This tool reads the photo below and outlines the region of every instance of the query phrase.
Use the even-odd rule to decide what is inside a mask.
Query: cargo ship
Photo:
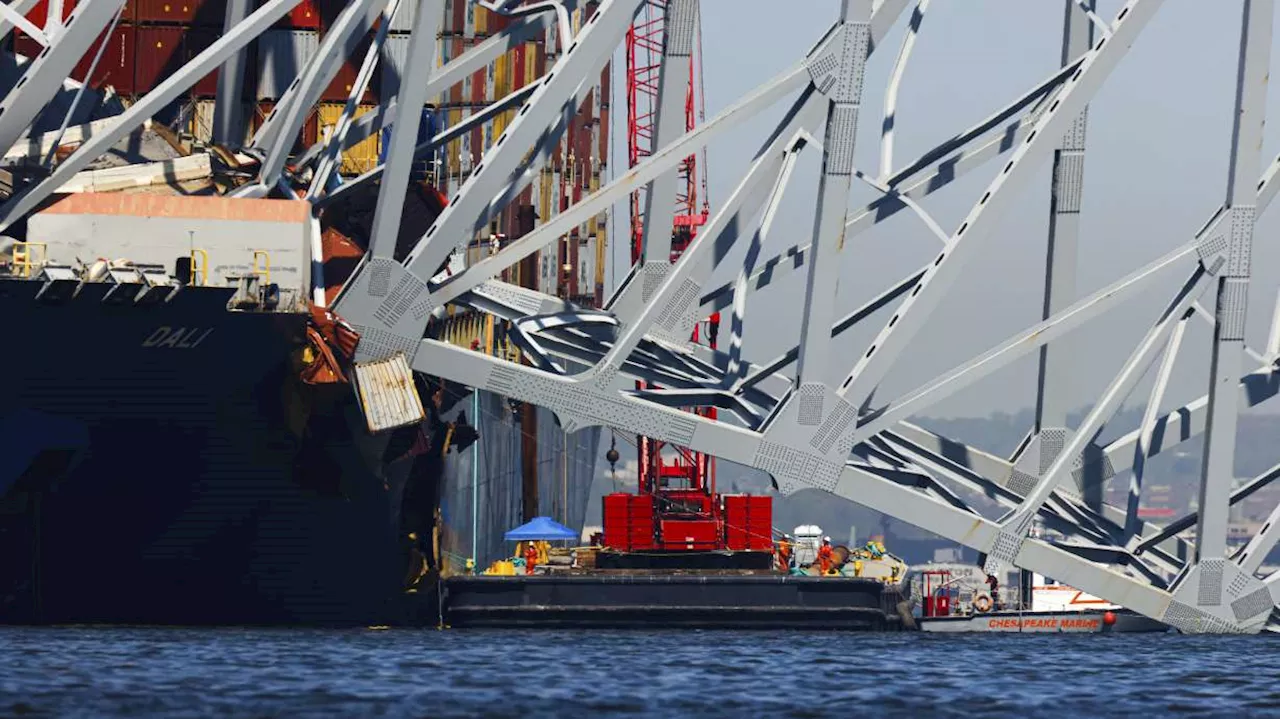
[[[9,388],[0,401],[0,622],[244,624],[382,624],[414,617],[439,578],[471,561],[487,563],[505,551],[476,527],[510,527],[540,507],[580,526],[595,468],[599,430],[564,434],[545,411],[420,375],[413,378],[422,401],[421,419],[385,432],[370,431],[360,393],[343,376],[344,351],[360,339],[325,307],[364,250],[370,218],[358,195],[315,216],[309,202],[224,198],[257,160],[229,146],[212,147],[209,124],[215,85],[211,75],[16,226],[0,242],[0,307],[10,319],[5,371]],[[129,3],[105,45],[99,73],[86,74],[97,45],[71,74],[68,95],[84,84],[95,98],[87,123],[117,113],[214,38],[223,19],[216,3]],[[519,236],[596,187],[608,162],[608,68],[538,180],[482,235],[455,254],[455,262]],[[247,69],[245,136],[265,117],[288,83],[275,76],[300,70],[342,4],[305,1],[257,44]],[[523,276],[504,278],[591,306],[602,294],[606,219],[596,216],[532,263]],[[541,74],[547,61],[546,37],[516,47],[426,108],[427,129],[448,127]],[[430,156],[410,186],[401,238],[419,238],[498,133],[477,127]],[[446,61],[501,27],[506,19],[463,3],[449,3],[440,29],[440,56]],[[439,314],[428,333],[482,351],[507,352],[501,329],[462,310]],[[13,188],[49,151],[56,118],[42,120],[6,159],[5,177]],[[323,136],[326,105],[346,96],[360,58],[356,54],[340,72],[298,139],[299,150]],[[343,154],[343,173],[351,176],[377,165],[381,141],[376,136]],[[411,12],[392,27],[390,68],[406,44]],[[15,31],[7,45],[20,64],[31,41]],[[394,72],[379,73],[374,91],[388,95]],[[69,127],[63,145],[92,130],[89,124]]]

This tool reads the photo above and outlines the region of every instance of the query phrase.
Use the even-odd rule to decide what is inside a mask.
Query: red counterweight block
[[[637,551],[651,549],[655,547],[653,497],[649,495],[636,495],[621,493],[616,493],[603,496],[604,545],[618,551]]]
[[[726,548],[736,551],[768,551],[772,549],[772,498],[768,496],[736,495],[724,495],[724,520]]]
[[[714,519],[702,520],[684,520],[664,519],[660,521],[661,548],[665,550],[695,550],[712,551],[718,548],[720,540],[720,523]]]

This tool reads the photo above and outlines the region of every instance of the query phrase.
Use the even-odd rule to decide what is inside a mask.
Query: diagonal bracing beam
[[[946,291],[960,275],[965,262],[989,234],[994,222],[1017,198],[1009,187],[1019,187],[1021,179],[1052,153],[1053,143],[1060,139],[1110,73],[1119,63],[1142,29],[1162,4],[1162,0],[1129,0],[1117,16],[1110,42],[1101,42],[1089,53],[1058,96],[954,233],[918,286],[880,332],[865,355],[858,360],[838,391],[840,397],[850,396],[857,405],[868,399],[903,349],[942,300]]]
[[[394,126],[369,241],[369,253],[371,257],[389,259],[393,256],[400,226],[405,196],[415,158],[415,151],[422,115],[421,110],[427,99],[426,83],[402,82],[397,99],[403,111]],[[419,5],[409,43],[406,68],[433,67],[436,55],[436,33],[443,11],[443,3],[438,0],[424,0]],[[377,51],[371,48],[371,57]]]
[[[1242,35],[1225,210],[1218,218],[1217,233],[1211,228],[1201,249],[1217,267],[1216,319],[1210,374],[1205,442],[1199,500],[1197,539],[1198,559],[1220,561],[1226,551],[1229,494],[1234,474],[1234,453],[1238,412],[1238,395],[1232,389],[1241,364],[1251,270],[1250,266],[1256,210],[1253,180],[1258,174],[1266,98],[1266,82],[1269,69],[1274,4],[1272,0],[1244,0]],[[1210,243],[1227,234],[1226,248],[1218,248]],[[1226,579],[1219,572],[1217,581],[1220,585]]]
[[[1087,105],[1076,118],[1054,154],[1050,192],[1050,216],[1047,242],[1043,317],[1048,318],[1068,305],[1074,299],[1080,212],[1082,203],[1086,135],[1088,110]],[[1068,433],[1066,420],[1070,405],[1076,399],[1072,388],[1070,359],[1066,348],[1048,344],[1040,348],[1034,430],[1039,440],[1039,467],[1042,472],[1056,459]],[[1061,61],[1064,67],[1093,45],[1094,25],[1089,19],[1096,7],[1096,0],[1064,0],[1064,33]],[[1101,509],[1102,493],[1077,486],[1075,491],[1083,496],[1090,508]]]
[[[1181,345],[1190,311],[1180,318],[1169,337],[1164,353],[1163,359],[1152,388],[1140,427],[1139,442],[1135,448],[1133,457],[1134,461],[1126,510],[1125,533],[1127,538],[1139,536],[1145,527],[1139,516],[1140,502],[1148,452],[1154,432],[1156,419]]]
[[[1047,103],[1082,61],[1076,60],[987,119],[927,152],[888,180],[887,185],[895,189],[896,193],[882,195],[851,215],[846,224],[846,240],[888,219],[907,207],[903,198],[919,200],[940,190],[992,158],[1011,150],[1027,136]],[[751,291],[757,291],[786,275],[805,266],[809,244],[793,246],[767,261],[751,278]],[[704,314],[722,310],[731,304],[731,285],[726,284],[704,295],[700,302]],[[1006,122],[1003,129],[994,139],[987,136]],[[1280,173],[1280,157],[1276,168]]]
[[[341,154],[346,145],[346,138],[352,126],[359,98],[364,94],[372,78],[387,37],[391,23],[400,7],[401,0],[388,0],[379,20],[380,25],[364,58],[341,115],[333,130],[332,134],[327,140],[326,151],[317,164],[305,198],[311,202],[328,187],[330,178],[340,163]]]
[[[1110,418],[1140,379],[1151,362],[1160,344],[1181,320],[1190,306],[1205,289],[1205,270],[1198,266],[1115,378],[1032,490],[1027,493],[1019,507],[1001,522],[1001,536],[988,555],[988,573],[1001,563],[1011,562],[1024,541],[1034,515],[1066,475],[1073,461],[1083,450],[1089,438],[1099,431],[1106,419]]]

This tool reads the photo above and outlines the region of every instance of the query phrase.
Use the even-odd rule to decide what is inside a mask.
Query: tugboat
[[[1113,633],[1164,632],[1170,630],[1167,625],[1036,573],[1019,570],[1020,585],[1012,601],[1002,601],[994,577],[986,587],[974,587],[973,574],[938,568],[925,568],[919,572],[916,582],[919,588],[920,606],[919,629],[928,632],[1077,633]]]

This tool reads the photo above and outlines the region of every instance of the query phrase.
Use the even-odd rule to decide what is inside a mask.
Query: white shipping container
[[[596,265],[595,238],[579,241],[577,272],[577,290],[580,295],[590,295],[595,293],[595,269]]]
[[[302,72],[310,61],[318,53],[319,38],[316,31],[293,30],[272,30],[261,34],[259,41],[258,60],[259,68],[257,88],[257,99],[262,100],[278,100]]]
[[[412,371],[404,354],[398,352],[389,359],[355,364],[356,391],[365,415],[369,431],[376,433],[414,424],[425,420],[425,411],[417,390]]]
[[[410,32],[413,28],[413,24],[416,18],[416,11],[419,0],[401,0],[397,11],[390,24],[390,30],[392,33],[401,32]],[[443,17],[449,17],[447,9]]]
[[[190,131],[197,141],[207,143],[211,142],[213,131],[216,100],[197,100],[195,105],[190,124]]]
[[[557,245],[553,245],[540,251],[539,271],[539,283],[538,290],[545,294],[557,295],[556,268],[558,261]]]
[[[558,171],[553,174],[550,184],[551,191],[550,194],[550,212],[553,217],[560,214],[560,210],[562,198],[562,174]]]
[[[409,37],[404,35],[389,35],[386,40],[381,51],[379,60],[381,67],[380,103],[386,105],[389,101],[399,90],[407,62]],[[413,3],[402,2],[402,11],[404,5]],[[428,98],[429,103],[434,98]]]

